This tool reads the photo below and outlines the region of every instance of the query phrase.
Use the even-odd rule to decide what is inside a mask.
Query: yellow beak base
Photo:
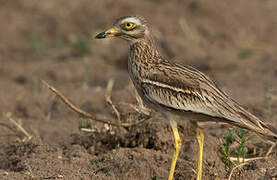
[[[96,39],[100,39],[109,37],[113,37],[119,33],[119,31],[115,30],[117,29],[111,28],[107,30],[107,31],[99,33],[99,34],[95,36]]]

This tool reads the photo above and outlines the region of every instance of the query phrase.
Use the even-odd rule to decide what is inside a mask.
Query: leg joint
[[[180,148],[182,144],[181,139],[176,139],[176,148]]]

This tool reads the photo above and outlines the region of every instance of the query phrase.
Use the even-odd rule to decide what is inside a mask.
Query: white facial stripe
[[[122,23],[127,22],[132,22],[136,24],[137,25],[141,25],[141,23],[139,19],[134,17],[130,17],[128,18],[124,18],[126,19],[122,20]]]

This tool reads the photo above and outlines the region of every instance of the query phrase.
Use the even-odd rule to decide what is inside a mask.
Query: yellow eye
[[[135,24],[135,23],[130,22],[127,22],[123,23],[123,28],[126,30],[130,30],[134,29],[136,25]]]

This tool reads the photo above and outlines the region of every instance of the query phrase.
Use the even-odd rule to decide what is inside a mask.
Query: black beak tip
[[[101,39],[106,37],[106,33],[104,32],[102,32],[98,34],[94,37],[97,39]]]

